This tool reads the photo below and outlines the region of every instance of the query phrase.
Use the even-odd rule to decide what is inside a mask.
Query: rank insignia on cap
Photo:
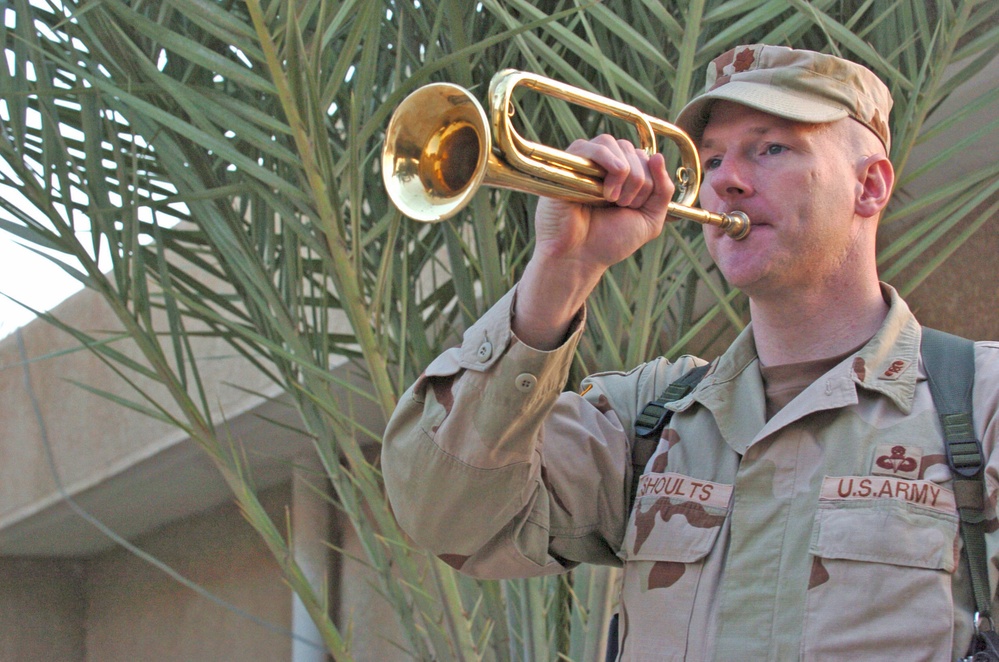
[[[884,444],[878,446],[875,453],[875,458],[871,473],[875,475],[887,476],[911,479],[918,479],[923,452],[921,447],[906,446],[899,444]]]

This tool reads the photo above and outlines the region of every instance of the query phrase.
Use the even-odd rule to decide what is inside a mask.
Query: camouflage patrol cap
[[[717,100],[728,100],[790,120],[812,123],[823,123],[851,117],[872,131],[881,141],[887,153],[890,149],[890,133],[887,119],[893,102],[888,89],[878,77],[865,67],[838,57],[806,50],[759,44],[738,46],[716,58],[708,67],[706,91],[688,103],[674,123],[698,141],[709,119],[711,104]]]

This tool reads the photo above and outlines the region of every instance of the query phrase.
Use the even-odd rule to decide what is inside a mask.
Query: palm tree
[[[164,389],[157,395],[138,389],[124,405],[181,428],[207,452],[315,621],[333,658],[352,659],[348,640],[291,557],[282,527],[267,517],[202,388],[197,337],[221,338],[290,397],[333,486],[337,505],[349,518],[398,618],[407,652],[421,659],[594,659],[601,648],[614,577],[607,571],[585,567],[564,578],[496,583],[471,581],[407,544],[384,498],[377,463],[365,451],[378,444],[381,423],[356,414],[355,402],[366,402],[387,418],[400,394],[426,364],[514,283],[531,247],[531,201],[521,194],[489,190],[452,222],[433,225],[411,223],[388,202],[378,160],[387,118],[405,95],[431,80],[452,80],[484,98],[484,83],[504,66],[536,71],[669,118],[699,89],[705,64],[735,43],[770,42],[839,53],[866,63],[888,83],[895,95],[893,160],[900,171],[899,192],[883,224],[894,229],[881,255],[885,276],[907,293],[996,214],[999,163],[930,192],[906,187],[925,169],[945,169],[960,157],[961,143],[940,153],[912,173],[906,166],[915,146],[929,135],[928,119],[956,88],[994,59],[999,49],[998,5],[986,0],[900,0],[887,7],[868,1],[574,0],[302,0],[15,1],[7,6],[1,37],[8,62],[0,74],[1,182],[22,194],[32,209],[4,200],[2,228],[51,258],[108,302],[123,330],[121,337],[96,337],[45,315],[116,369],[123,380],[151,379]],[[576,372],[626,367],[654,355],[708,352],[744,325],[746,300],[720,279],[707,260],[699,228],[675,223],[638,255],[612,269],[590,301],[590,326],[577,358]],[[520,98],[520,123],[531,137],[553,146],[615,126],[552,98]],[[931,131],[976,118],[998,93],[993,89]],[[330,366],[347,364],[363,377],[363,387],[335,376]],[[994,139],[995,118],[988,119],[965,143]],[[929,250],[941,257],[914,270]],[[126,338],[138,353],[122,350]]]

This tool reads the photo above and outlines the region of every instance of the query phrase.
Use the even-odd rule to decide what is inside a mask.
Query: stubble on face
[[[858,136],[851,131],[852,119],[818,125],[793,122],[731,103],[721,102],[714,107],[700,147],[706,164],[719,157],[721,165],[714,172],[707,170],[700,203],[713,211],[745,210],[754,226],[746,240],[737,243],[711,227],[705,229],[709,251],[728,281],[753,296],[765,296],[835,281],[849,267],[863,232],[854,219],[855,178]],[[769,156],[768,151],[776,148],[779,154]]]

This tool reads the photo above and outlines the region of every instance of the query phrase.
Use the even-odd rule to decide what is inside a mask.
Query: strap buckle
[[[634,428],[636,436],[643,438],[648,438],[659,434],[668,422],[673,412],[664,406],[663,400],[657,400],[647,404],[641,413],[636,419]]]
[[[994,632],[994,624],[990,614],[983,614],[979,612],[976,612],[974,625],[976,634],[986,632]]]
[[[955,441],[949,441],[946,445],[947,458],[950,468],[956,473],[965,478],[974,478],[980,473],[984,463],[984,455],[981,442],[973,437],[967,440]]]

